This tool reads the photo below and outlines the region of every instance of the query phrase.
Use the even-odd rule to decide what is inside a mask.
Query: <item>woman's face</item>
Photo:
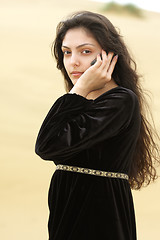
[[[102,48],[90,32],[83,28],[75,28],[67,31],[62,43],[62,51],[64,56],[63,60],[66,71],[73,84],[74,85],[78,79],[91,65],[90,65],[93,60],[97,57],[97,54],[101,53],[102,49]]]

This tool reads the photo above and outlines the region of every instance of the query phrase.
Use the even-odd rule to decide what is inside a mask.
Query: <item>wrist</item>
[[[78,86],[76,83],[72,89],[71,89],[69,93],[73,94],[74,93],[75,93],[84,97],[86,97],[88,95],[89,91],[85,88],[83,88],[79,86]]]

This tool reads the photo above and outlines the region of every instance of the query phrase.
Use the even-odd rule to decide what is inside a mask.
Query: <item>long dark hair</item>
[[[129,175],[129,179],[130,185],[132,189],[139,189],[143,186],[147,185],[152,181],[154,181],[157,177],[156,170],[154,166],[153,162],[159,162],[159,150],[154,137],[158,135],[149,122],[146,117],[146,101],[141,87],[139,82],[140,78],[136,70],[136,65],[135,61],[131,58],[130,54],[122,38],[119,33],[108,19],[104,16],[100,14],[86,11],[82,11],[73,14],[65,20],[58,24],[57,29],[56,38],[51,47],[52,53],[55,57],[57,62],[57,68],[60,69],[64,77],[67,93],[74,86],[68,76],[63,63],[63,54],[61,49],[62,43],[66,33],[70,29],[80,27],[84,28],[91,32],[93,36],[105,51],[109,52],[113,52],[118,55],[118,61],[112,75],[113,78],[116,83],[121,86],[132,90],[137,96],[139,101],[141,117],[141,128],[139,138],[137,143],[133,161],[130,170]]]

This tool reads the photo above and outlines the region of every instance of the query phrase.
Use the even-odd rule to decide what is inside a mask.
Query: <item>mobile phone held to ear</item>
[[[97,58],[95,58],[90,64],[91,66],[95,64],[97,60]],[[102,54],[100,54],[101,60],[102,58]],[[113,57],[117,55],[115,53]],[[107,51],[106,54],[108,54]],[[113,58],[112,57],[112,59],[113,59]]]
[[[95,58],[90,64],[91,66],[95,64],[97,60],[97,58]],[[101,60],[102,58],[102,54],[100,54]]]

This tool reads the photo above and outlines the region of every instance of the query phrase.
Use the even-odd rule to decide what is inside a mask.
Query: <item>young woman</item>
[[[100,14],[85,11],[76,13],[58,25],[56,38],[52,48],[57,62],[57,66],[61,71],[65,80],[67,92],[56,101],[45,118],[37,138],[36,147],[36,153],[43,159],[52,161],[57,165],[56,170],[52,178],[49,193],[49,207],[50,211],[49,224],[49,240],[95,240],[99,239],[114,240],[136,240],[136,228],[131,189],[140,189],[144,183],[148,184],[156,178],[156,172],[152,162],[157,159],[156,153],[158,149],[153,138],[153,132],[144,114],[144,98],[139,83],[139,77],[136,72],[135,65],[121,37],[108,19]]]

